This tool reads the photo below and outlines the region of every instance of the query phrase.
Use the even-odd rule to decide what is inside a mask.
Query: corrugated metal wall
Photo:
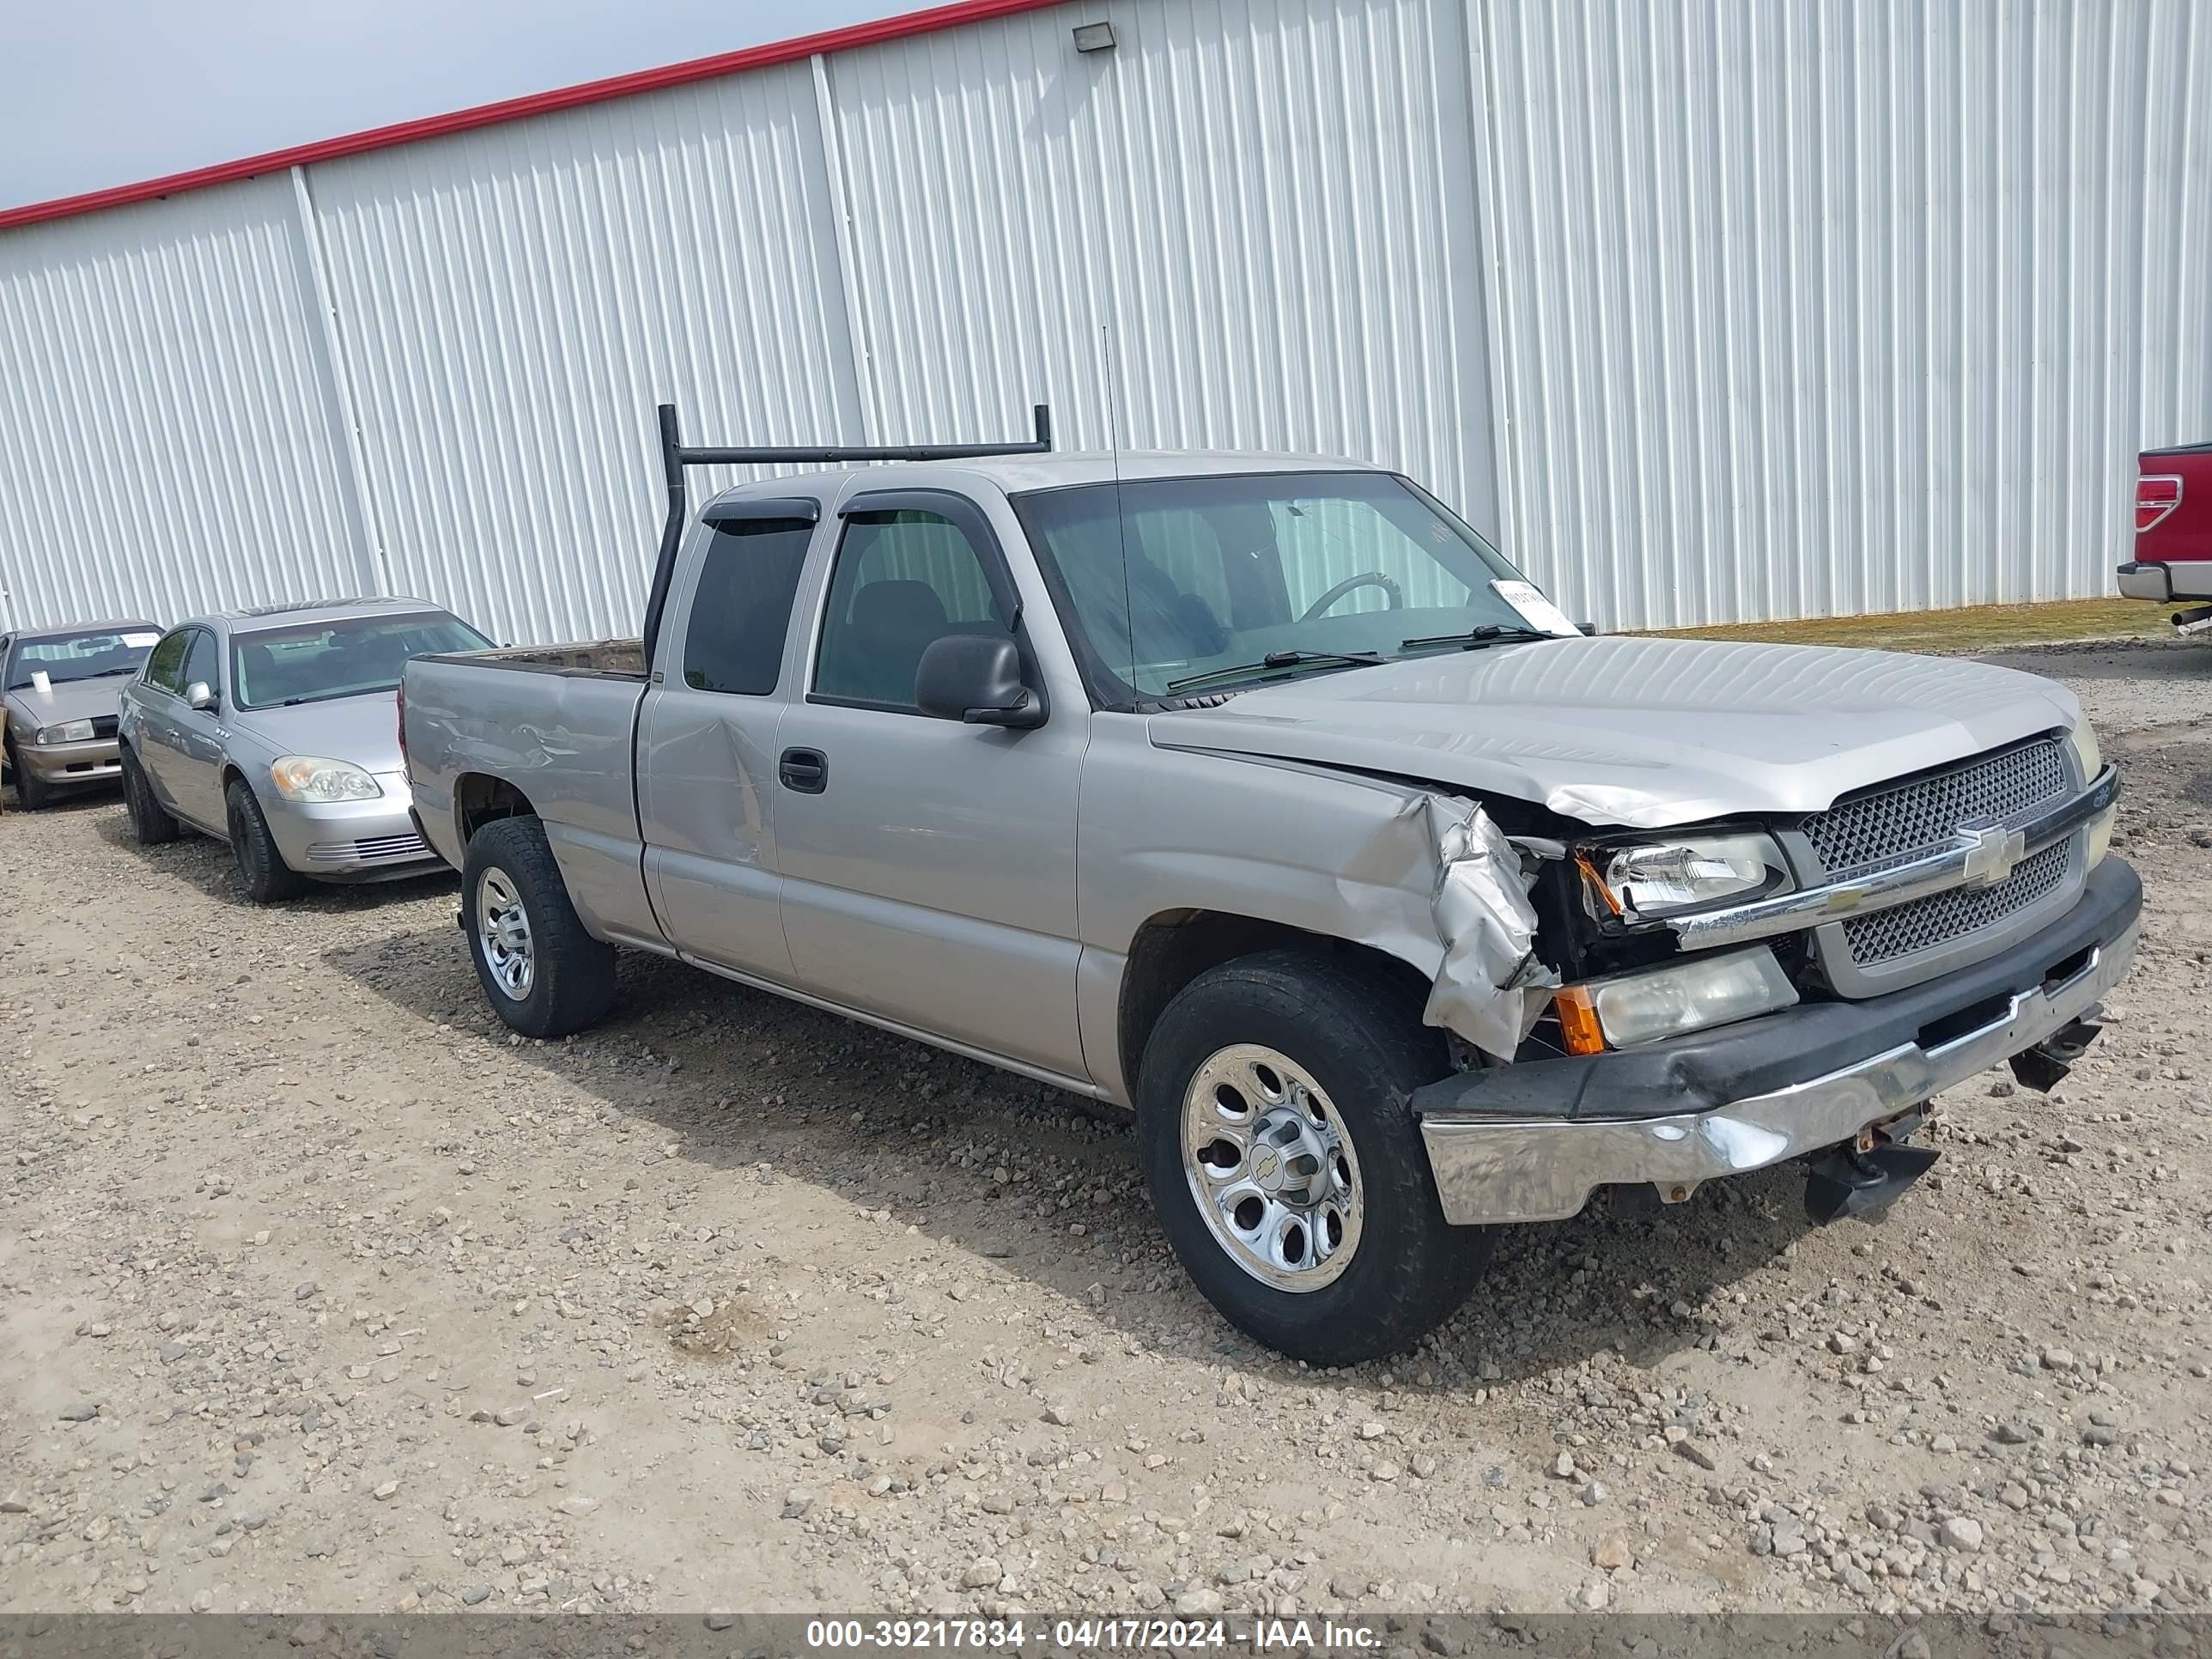
[[[1486,110],[1483,195],[1496,252],[1503,525],[1507,542],[1571,611],[1645,626],[2085,596],[2106,592],[2127,542],[2135,450],[2147,443],[2212,436],[2212,342],[2203,297],[2212,282],[2212,21],[2190,0],[2026,5],[2003,1],[1488,1],[1477,6],[1476,73]]]
[[[654,404],[672,398],[690,434],[704,442],[860,441],[812,76],[804,62],[332,162],[313,170],[309,190],[327,256],[342,349],[356,400],[374,514],[395,586],[447,604],[505,639],[540,639],[635,631],[665,500],[653,426]]]
[[[2040,5],[1952,0],[1088,0],[441,138],[0,235],[0,574],[16,621],[123,608],[161,614],[383,583],[450,605],[507,639],[634,629],[660,511],[651,406],[674,398],[695,440],[898,441],[1019,435],[1032,402],[1051,403],[1064,445],[1104,442],[1113,387],[1126,444],[1319,449],[1406,467],[1490,531],[1574,612],[1624,627],[2103,592],[2127,542],[2126,485],[2139,444],[2212,435],[2212,29],[2185,0]],[[1115,50],[1077,54],[1073,23],[1110,21]]]
[[[0,624],[118,616],[168,617],[218,606],[364,588],[372,580],[359,561],[337,472],[288,184],[283,175],[0,234]]]
[[[1045,396],[1072,447],[1106,447],[1111,372],[1119,368],[1121,441],[1127,447],[1265,448],[1377,459],[1416,471],[1483,522],[1494,515],[1463,19],[1456,7],[1392,0],[1114,0],[1024,14],[991,26],[906,39],[828,60],[861,298],[860,345],[879,438],[926,432],[973,438],[1019,430],[1030,404]],[[1115,50],[1091,55],[1071,51],[1071,21],[1111,22]]]

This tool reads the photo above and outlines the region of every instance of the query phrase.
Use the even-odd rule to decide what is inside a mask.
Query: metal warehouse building
[[[428,596],[517,641],[634,632],[662,508],[652,409],[673,399],[696,441],[896,443],[1019,436],[1044,401],[1066,447],[1103,447],[1114,386],[1126,445],[1319,450],[1402,467],[1459,506],[1573,612],[1625,628],[2098,594],[2124,550],[2134,450],[2212,433],[2212,19],[2190,0],[969,0],[936,11],[571,89],[0,216],[0,625],[377,590]]]

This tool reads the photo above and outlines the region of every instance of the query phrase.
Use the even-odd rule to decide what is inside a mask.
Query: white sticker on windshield
[[[124,644],[131,648],[150,647],[160,641],[161,635],[155,632],[125,632],[121,636]]]
[[[1524,580],[1495,580],[1490,584],[1498,596],[1518,612],[1530,627],[1539,631],[1561,636],[1577,636],[1581,630],[1534,585]]]

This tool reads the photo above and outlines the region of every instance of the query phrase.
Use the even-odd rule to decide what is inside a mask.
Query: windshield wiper
[[[50,677],[51,683],[55,685],[84,683],[99,678],[137,672],[137,665],[133,665],[62,678]],[[33,682],[27,680],[7,686],[8,691],[29,689]]]
[[[1212,670],[1166,682],[1165,690],[1170,693],[1212,681],[1271,670],[1318,665],[1379,665],[1388,659],[1376,652],[1340,652],[1292,650],[1269,652],[1260,661]]]
[[[1480,624],[1463,633],[1412,638],[1401,641],[1401,650],[1449,645],[1471,649],[1502,642],[1519,642],[1556,639],[1565,637],[1522,625]]]

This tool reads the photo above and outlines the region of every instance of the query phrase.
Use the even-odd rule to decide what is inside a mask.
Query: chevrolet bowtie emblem
[[[2006,879],[2026,855],[2026,832],[1989,823],[1962,823],[1958,832],[1967,850],[1962,882],[1968,886],[1991,886]]]

